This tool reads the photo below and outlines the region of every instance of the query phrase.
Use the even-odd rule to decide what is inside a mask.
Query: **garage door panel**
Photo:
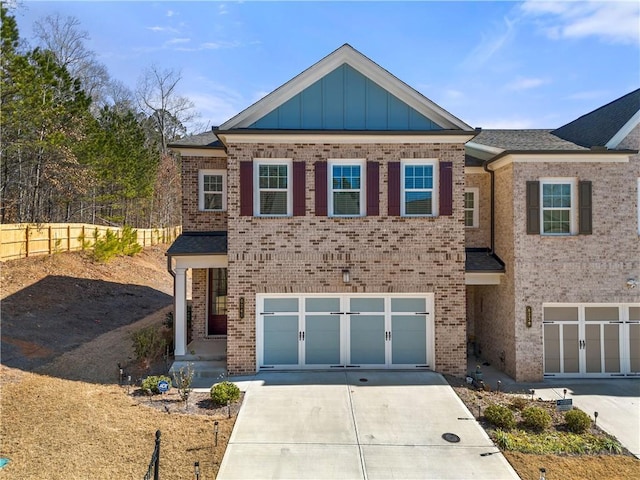
[[[564,373],[579,373],[580,369],[579,352],[579,346],[578,325],[564,325],[562,330],[563,336],[564,366]]]
[[[395,365],[413,365],[426,363],[426,315],[392,315],[392,363]]]
[[[350,363],[358,365],[364,364],[375,365],[383,365],[386,363],[385,346],[385,319],[384,315],[350,315]]]
[[[267,365],[297,365],[299,362],[298,347],[298,316],[288,315],[270,315],[264,317],[264,363]]]
[[[340,363],[340,320],[339,316],[333,315],[309,315],[305,317],[305,364],[312,365],[327,365]]]
[[[616,324],[604,325],[604,356],[605,354],[604,362],[605,372],[610,373],[617,373],[621,371],[621,364],[620,360],[621,356],[620,345],[620,326]]]

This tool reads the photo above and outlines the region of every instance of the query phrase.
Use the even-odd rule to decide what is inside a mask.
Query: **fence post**
[[[156,435],[155,449],[156,451],[156,462],[154,468],[154,480],[159,480],[159,475],[160,453],[160,440],[161,434],[160,430],[157,430],[155,435]]]
[[[70,225],[67,225],[67,251],[71,251],[71,229]]]
[[[25,257],[29,257],[29,225],[27,224],[25,228]]]
[[[50,256],[53,252],[52,245],[52,228],[50,224],[48,227],[48,252]]]

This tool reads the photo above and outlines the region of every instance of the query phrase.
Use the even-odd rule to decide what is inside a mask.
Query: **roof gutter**
[[[489,254],[495,254],[495,176],[494,178],[495,172],[488,168],[489,163],[494,160],[490,160],[485,160],[483,163],[483,169],[490,174],[490,250]]]

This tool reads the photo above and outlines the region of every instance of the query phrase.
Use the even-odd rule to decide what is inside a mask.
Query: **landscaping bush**
[[[522,417],[524,426],[534,431],[541,431],[546,429],[551,423],[551,417],[545,409],[537,406],[531,406],[522,410]]]
[[[487,420],[495,426],[499,428],[510,429],[514,428],[516,424],[515,418],[513,412],[508,407],[497,404],[490,404],[485,410],[484,415]]]
[[[167,345],[167,339],[164,332],[155,325],[151,325],[135,331],[131,334],[135,355],[138,360],[152,360],[160,357],[164,352]]]
[[[571,432],[578,433],[582,433],[586,431],[590,428],[591,424],[591,419],[586,413],[581,410],[574,409],[565,413],[564,417],[568,428]]]
[[[213,403],[217,405],[225,405],[229,402],[233,402],[237,401],[240,397],[240,389],[234,384],[228,381],[223,381],[223,382],[216,384],[212,386],[210,392]]]
[[[142,246],[137,243],[137,231],[132,229],[130,226],[124,226],[119,237],[117,233],[107,229],[103,238],[99,237],[97,228],[94,233],[94,238],[93,255],[95,259],[100,262],[106,262],[115,256],[122,255],[132,256],[142,251]]]
[[[528,400],[526,398],[520,397],[514,397],[510,404],[510,407],[515,410],[521,411],[525,408],[526,408],[528,404]]]
[[[158,382],[163,380],[169,383],[169,388],[171,388],[171,380],[169,377],[162,375],[158,376],[149,376],[145,378],[142,382],[141,388],[145,391],[150,392],[154,394],[159,394],[160,392],[158,389]]]

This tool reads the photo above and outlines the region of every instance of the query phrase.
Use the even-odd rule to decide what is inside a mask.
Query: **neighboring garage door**
[[[544,350],[544,376],[590,377],[607,376],[640,376],[640,305],[618,304],[545,304],[543,308]]]
[[[349,368],[433,368],[433,294],[387,295],[257,295],[256,306],[259,369],[288,369],[297,368],[326,369]]]

